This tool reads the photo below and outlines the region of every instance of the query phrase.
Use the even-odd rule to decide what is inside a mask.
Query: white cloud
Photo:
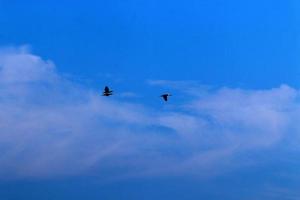
[[[51,61],[44,61],[39,57],[28,53],[27,47],[23,47],[15,50],[11,48],[4,50],[0,51],[0,71],[1,69],[0,78],[1,82],[5,82],[9,83],[16,82],[25,82],[46,81],[55,78],[54,65]]]
[[[248,90],[224,88],[211,91],[206,90],[201,87],[192,88],[190,94],[203,94],[200,97],[196,95],[191,102],[183,106],[187,112],[176,111],[166,112],[156,111],[144,105],[139,105],[103,97],[95,91],[84,87],[63,78],[56,72],[54,64],[30,53],[26,48],[12,48],[0,50],[0,178],[29,176],[40,177],[60,175],[72,175],[76,174],[108,171],[113,174],[120,175],[132,174],[137,175],[145,175],[150,174],[163,175],[193,173],[191,174],[221,173],[244,164],[237,159],[244,153],[260,150],[272,149],[290,135],[290,129],[294,133],[299,130],[298,119],[300,115],[299,102],[299,91],[286,85],[269,90]]]

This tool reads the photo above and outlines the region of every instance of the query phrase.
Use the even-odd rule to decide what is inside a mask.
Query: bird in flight
[[[159,97],[162,97],[164,101],[168,101],[168,97],[173,96],[171,94],[165,93],[167,94],[163,94]]]
[[[108,88],[110,87],[106,86],[105,86],[103,94],[103,96],[107,96],[114,95],[112,93],[113,91]]]

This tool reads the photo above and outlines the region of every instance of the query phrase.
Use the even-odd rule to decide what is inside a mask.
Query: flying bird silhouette
[[[114,95],[112,93],[113,91],[108,88],[110,87],[106,86],[105,86],[103,94],[103,96],[107,96]]]
[[[168,97],[173,96],[171,94],[165,93],[167,94],[163,94],[159,97],[162,97],[164,101],[168,101]]]

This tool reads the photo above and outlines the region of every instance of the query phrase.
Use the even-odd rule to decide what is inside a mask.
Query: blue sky
[[[133,0],[121,1],[34,1],[0,0],[0,91],[0,153],[0,198],[12,200],[19,199],[175,199],[250,199],[269,199],[274,200],[299,199],[300,176],[298,159],[300,138],[298,120],[300,116],[300,82],[299,3],[295,1],[264,0],[240,1],[236,0],[138,1]],[[111,99],[99,96],[104,85],[110,85],[116,93]],[[173,93],[171,101],[166,104],[159,99],[159,94],[166,91]]]
[[[87,1],[83,3],[79,1],[62,1],[58,2],[44,1],[9,1],[1,0],[1,24],[4,29],[1,34],[0,43],[4,45],[10,44],[15,45],[30,44],[35,53],[55,61],[59,71],[79,76],[85,76],[89,77],[107,73],[123,78],[140,81],[146,79],[199,80],[204,84],[221,86],[225,85],[246,87],[250,88],[271,87],[286,83],[299,86],[298,56],[296,52],[299,50],[298,39],[298,5],[293,1],[284,2],[267,0],[242,2],[237,0],[223,1],[219,0],[209,1],[187,1],[183,3],[179,1]]]

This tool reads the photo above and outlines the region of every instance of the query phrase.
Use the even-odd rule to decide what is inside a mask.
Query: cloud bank
[[[239,168],[245,165],[253,165],[261,161],[254,157],[248,157],[251,153],[268,151],[279,148],[282,143],[288,144],[291,151],[298,151],[300,105],[299,98],[299,91],[286,85],[267,90],[248,90],[227,88],[211,89],[203,87],[193,87],[189,92],[192,100],[176,106],[173,110],[156,110],[146,105],[125,102],[119,99],[102,97],[99,92],[68,80],[58,73],[53,62],[44,60],[40,57],[31,53],[28,48],[21,47],[17,48],[1,48],[0,54],[0,178],[45,177],[77,175],[87,173],[102,175],[108,174],[116,176],[178,175],[187,174],[203,176],[210,176]],[[168,81],[152,81],[151,84],[168,84]]]

